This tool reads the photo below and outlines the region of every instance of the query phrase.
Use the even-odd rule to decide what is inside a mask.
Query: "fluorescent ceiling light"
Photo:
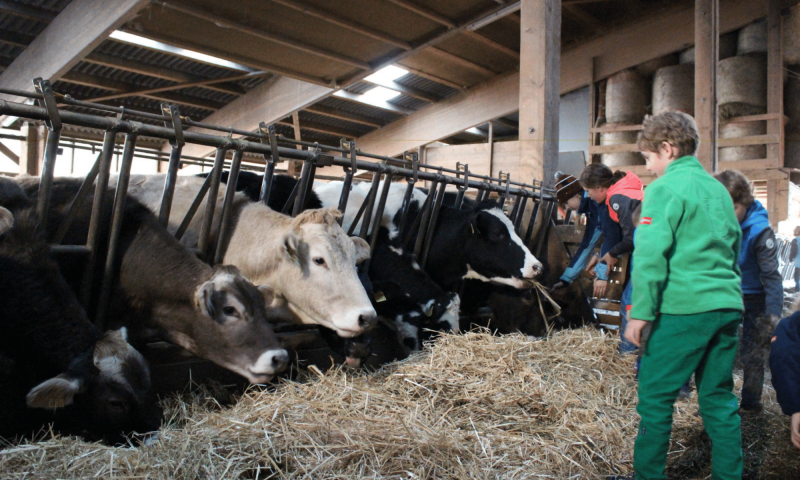
[[[181,56],[202,62],[210,64],[247,72],[255,72],[256,70],[252,68],[216,57],[198,52],[174,46],[122,31],[115,31],[111,33],[110,38],[127,43]]]
[[[370,75],[365,78],[366,81],[380,82],[384,82],[393,81],[409,73],[408,71],[399,67],[392,65],[390,65]]]
[[[366,99],[376,100],[381,101],[387,101],[396,97],[400,95],[400,92],[388,89],[380,86],[377,86],[361,95]]]

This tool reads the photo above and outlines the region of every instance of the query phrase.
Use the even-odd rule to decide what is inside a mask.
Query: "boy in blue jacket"
[[[741,271],[743,297],[745,309],[742,322],[743,330],[741,349],[741,358],[743,366],[743,384],[740,407],[744,411],[758,412],[762,410],[761,398],[764,380],[764,368],[769,349],[769,339],[781,315],[783,302],[782,276],[779,270],[777,241],[769,222],[768,213],[761,203],[753,198],[749,180],[738,170],[727,170],[715,176],[727,189],[734,203],[734,208],[742,230],[742,240],[738,263]]]
[[[794,314],[780,321],[773,335],[769,360],[770,368],[772,375],[772,383],[775,389],[778,401],[784,414],[791,416],[791,431],[790,438],[795,447],[800,448],[800,312],[795,312]]]

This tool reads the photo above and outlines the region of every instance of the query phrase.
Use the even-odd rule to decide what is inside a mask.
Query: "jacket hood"
[[[769,223],[768,212],[758,200],[754,200],[753,204],[749,208],[743,220],[740,225],[743,231],[744,230],[762,221]]]
[[[607,193],[606,202],[607,204],[612,195],[621,194],[633,199],[643,200],[643,184],[640,178],[633,172],[627,172],[625,176],[616,183],[610,187]]]

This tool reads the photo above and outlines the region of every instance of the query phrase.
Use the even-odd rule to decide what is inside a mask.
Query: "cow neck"
[[[285,236],[293,229],[293,218],[279,213],[260,203],[248,203],[238,210],[236,218],[238,228],[234,228],[229,240],[229,245],[246,245],[248,248],[228,248],[223,263],[237,266],[245,277],[249,278],[257,284],[266,283],[265,278],[272,278],[282,261],[283,244]],[[255,251],[260,252],[256,258],[250,258],[249,253]],[[280,282],[280,278],[273,279]]]

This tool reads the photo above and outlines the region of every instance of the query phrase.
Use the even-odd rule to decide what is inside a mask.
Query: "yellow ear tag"
[[[386,301],[386,298],[383,292],[377,291],[378,292],[374,292],[373,297],[375,300],[378,303]]]
[[[472,233],[474,236],[475,232],[474,225],[470,223],[471,231],[472,229]]]

